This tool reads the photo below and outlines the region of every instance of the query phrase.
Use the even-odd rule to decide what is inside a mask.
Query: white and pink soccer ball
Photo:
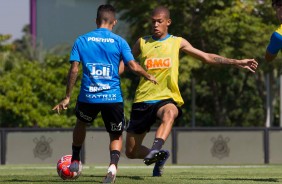
[[[80,176],[81,172],[81,170],[77,172],[71,172],[69,169],[69,165],[70,167],[72,155],[65,155],[59,159],[57,163],[57,172],[60,177],[64,180],[69,180],[76,179]],[[79,163],[81,166],[78,168],[82,168],[82,163],[80,161]]]

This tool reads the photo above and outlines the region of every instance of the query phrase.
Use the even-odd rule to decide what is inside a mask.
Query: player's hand
[[[149,74],[149,78],[146,79],[149,80],[151,82],[156,85],[157,83],[158,85],[158,83],[155,77],[154,76]]]
[[[66,98],[64,99],[58,104],[54,107],[53,108],[52,110],[58,111],[57,112],[59,115],[61,110],[66,110],[67,109],[69,104],[70,98]]]
[[[238,61],[240,61],[237,65],[237,66],[248,70],[254,73],[255,73],[256,68],[257,70],[258,62],[254,59],[245,59],[241,60]]]

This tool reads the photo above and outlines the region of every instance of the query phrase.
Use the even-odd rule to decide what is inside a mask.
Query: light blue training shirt
[[[78,97],[78,101],[88,103],[112,103],[123,102],[122,92],[120,87],[119,66],[120,61],[123,60],[125,64],[134,59],[129,46],[127,42],[121,37],[113,33],[109,30],[105,28],[99,28],[95,30],[78,37],[75,42],[72,49],[70,56],[70,62],[76,61],[82,63],[83,74],[81,84],[80,92]]]

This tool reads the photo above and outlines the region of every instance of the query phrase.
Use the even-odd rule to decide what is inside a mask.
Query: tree
[[[62,55],[54,54],[40,50],[40,48],[32,46],[32,41],[29,34],[26,30],[23,38],[15,41],[14,43],[8,44],[4,43],[12,36],[8,35],[0,35],[0,74],[1,78],[0,83],[0,127],[70,127],[74,125],[76,120],[74,113],[76,96],[78,95],[79,88],[78,86],[74,89],[73,96],[69,109],[59,115],[51,110],[54,105],[58,103],[65,94],[67,72],[69,67],[69,55]],[[104,125],[100,117],[93,124],[94,127]],[[78,78],[77,86],[80,82],[80,78]],[[39,53],[44,53],[43,55]]]
[[[180,88],[185,102],[183,108],[184,114],[182,119],[177,124],[181,126],[187,126],[191,119],[191,89],[187,84],[191,83],[191,78],[196,78],[196,114],[197,126],[263,126],[265,119],[265,87],[264,74],[271,68],[277,68],[277,66],[264,66],[262,57],[264,54],[266,45],[271,34],[274,29],[274,17],[271,8],[271,3],[267,1],[252,0],[248,1],[242,0],[216,0],[212,1],[194,0],[189,1],[179,0],[176,2],[171,0],[147,1],[139,1],[138,6],[133,6],[136,2],[133,0],[126,0],[117,1],[109,0],[117,9],[121,14],[120,18],[130,23],[131,33],[130,42],[134,43],[138,37],[150,34],[150,21],[149,16],[152,9],[160,4],[167,7],[171,10],[172,24],[170,27],[170,33],[177,36],[181,36],[187,39],[193,46],[206,52],[216,53],[229,58],[256,58],[262,66],[255,75],[249,73],[238,69],[223,66],[219,67],[204,65],[198,61],[188,56],[181,55],[181,62],[179,81]]]

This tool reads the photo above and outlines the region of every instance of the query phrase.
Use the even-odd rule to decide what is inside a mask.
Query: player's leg
[[[108,168],[107,173],[104,179],[103,178],[103,183],[114,183],[116,179],[118,164],[120,158],[120,154],[122,147],[122,137],[121,133],[120,135],[113,134],[109,134],[110,136],[110,143],[109,147],[110,153],[110,163]]]
[[[126,156],[131,159],[144,159],[146,155],[150,152],[150,149],[142,145],[143,140],[146,135],[150,130],[151,126],[155,121],[156,119],[156,115],[153,111],[153,106],[152,104],[144,103],[133,103],[132,107],[129,124],[127,128],[126,141]]]
[[[122,147],[122,135],[124,128],[124,116],[123,103],[114,103],[112,104],[103,104],[102,111],[101,110],[102,117],[104,121],[106,129],[109,134],[110,138],[109,151],[110,149],[110,162],[108,170],[106,175],[103,181],[103,183],[114,183],[116,178],[117,171],[120,154]]]
[[[81,121],[78,118],[75,126],[73,130],[73,135],[72,152],[72,156],[70,168],[70,171],[74,172],[78,172],[79,171],[83,169],[78,167],[80,167],[79,160],[80,162],[80,153],[82,146],[83,143],[85,139],[86,133],[86,123]]]
[[[142,145],[143,140],[146,135],[146,132],[141,134],[131,133],[133,132],[127,132],[126,137],[126,150],[125,152],[127,157],[131,159],[144,159],[146,155],[150,152],[149,148],[146,147]]]
[[[81,149],[85,139],[87,123],[91,123],[96,117],[100,109],[96,109],[94,104],[92,104],[77,102],[76,107],[76,115],[77,119],[76,124],[73,130],[73,134],[72,153],[72,161],[70,167],[70,171],[75,172],[76,172],[82,169],[80,164],[79,163],[80,159],[80,155]]]
[[[164,143],[167,139],[172,129],[175,120],[178,116],[179,112],[177,107],[172,103],[169,103],[159,108],[157,112],[157,116],[161,121],[161,123],[157,130],[152,148],[152,149],[161,150],[160,153],[161,152],[163,156],[163,158],[157,161],[155,164],[153,171],[153,176],[161,176],[163,172],[163,168],[165,164],[170,155],[168,150],[162,150],[161,149]]]
[[[77,119],[77,120],[76,124],[73,130],[73,140],[72,147],[73,153],[72,160],[80,160],[80,152],[82,145],[84,142],[86,134],[86,123],[81,121],[82,120]]]
[[[161,121],[160,125],[157,130],[155,137],[157,140],[161,140],[160,141],[156,141],[156,144],[155,141],[153,146],[153,148],[155,144],[156,149],[161,149],[162,145],[159,145],[157,144],[158,142],[163,143],[166,141],[171,131],[175,120],[178,116],[178,109],[174,104],[170,103],[169,103],[165,105],[159,108],[159,109],[157,112],[157,116]]]
[[[123,140],[122,141],[122,137],[121,133],[120,135],[113,134],[109,134],[110,136],[110,143],[109,147],[110,153],[110,165],[114,164],[117,167],[120,156],[120,152],[122,148],[122,144]]]
[[[156,117],[161,120],[161,123],[157,130],[153,144],[150,152],[144,159],[144,164],[149,165],[153,163],[167,159],[169,156],[169,152],[161,149],[169,134],[172,128],[174,121],[174,120],[178,115],[178,110],[176,106],[174,105],[174,101],[170,99],[166,100],[164,100],[154,104],[153,112]]]
[[[147,133],[139,134],[138,134],[127,132],[126,141],[126,156],[131,159],[144,159],[144,163],[147,165],[149,165],[158,161],[159,160],[164,160],[166,155],[166,154],[163,150],[161,151],[157,150],[153,150],[146,147],[147,146],[142,145],[143,140],[146,134]]]

